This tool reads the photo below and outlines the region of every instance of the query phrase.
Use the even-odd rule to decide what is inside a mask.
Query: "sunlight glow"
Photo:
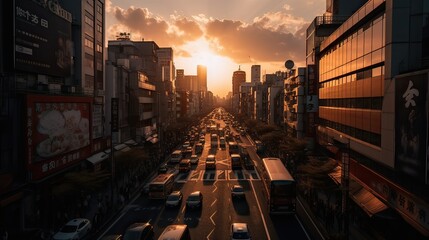
[[[233,62],[230,58],[218,55],[211,48],[208,42],[205,39],[201,38],[198,40],[187,44],[181,49],[189,53],[191,57],[176,57],[175,59],[176,69],[185,69],[185,75],[196,75],[197,65],[203,65],[207,67],[207,84],[208,90],[213,92],[214,94],[222,97],[226,96],[228,92],[232,90],[232,73],[238,69],[237,63]]]

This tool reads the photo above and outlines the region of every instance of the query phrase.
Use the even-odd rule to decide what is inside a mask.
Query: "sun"
[[[207,84],[208,90],[213,92],[215,95],[224,96],[232,89],[232,85],[231,81],[233,72],[239,67],[235,62],[228,57],[217,54],[210,46],[210,44],[203,38],[196,41],[188,43],[181,48],[191,56],[187,57],[179,57],[175,58],[176,68],[185,70],[185,75],[191,75],[196,74],[197,65],[203,65],[207,67]]]

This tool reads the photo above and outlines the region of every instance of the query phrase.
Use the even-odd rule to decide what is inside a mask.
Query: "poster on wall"
[[[395,82],[396,86],[395,93],[395,167],[396,171],[407,176],[427,183],[427,150],[428,146],[427,141],[427,104],[428,78],[427,74],[420,74],[401,77],[397,77]]]
[[[27,141],[27,164],[31,173],[32,179],[37,179],[84,159],[91,154],[90,142],[91,136],[91,98],[51,96],[34,96],[27,96],[27,119],[26,123]]]

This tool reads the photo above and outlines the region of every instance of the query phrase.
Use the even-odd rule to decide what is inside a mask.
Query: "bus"
[[[282,162],[279,158],[263,158],[261,167],[260,172],[261,177],[265,190],[265,194],[267,198],[269,212],[272,214],[294,214],[296,209],[296,183],[294,179]]]
[[[165,199],[172,191],[174,183],[174,174],[160,174],[154,179],[153,179],[149,185],[149,199]]]

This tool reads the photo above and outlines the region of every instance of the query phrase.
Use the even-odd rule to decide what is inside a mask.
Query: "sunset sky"
[[[305,30],[315,17],[324,14],[326,0],[106,0],[106,33],[108,41],[115,39],[119,32],[130,32],[132,41],[144,39],[154,41],[161,47],[172,47],[174,51],[174,62],[177,69],[184,69],[186,75],[196,75],[197,64],[207,65],[208,77],[208,90],[221,97],[226,96],[231,89],[233,71],[238,70],[240,64],[242,70],[246,71],[247,81],[250,81],[250,71],[251,65],[257,64],[261,65],[262,74],[278,71],[285,71],[284,62],[289,59],[293,60],[296,66],[305,66]]]

